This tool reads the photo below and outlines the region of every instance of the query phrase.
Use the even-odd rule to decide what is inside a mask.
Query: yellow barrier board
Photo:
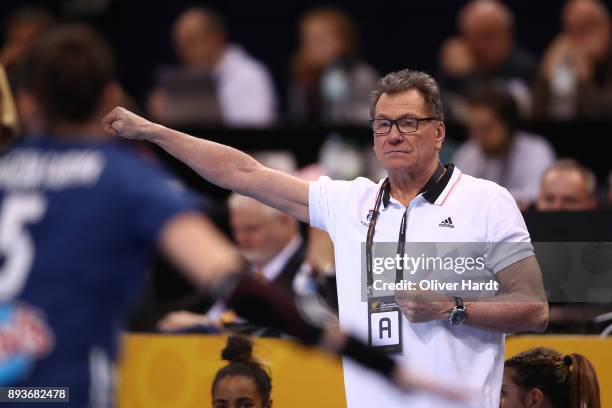
[[[225,347],[226,337],[219,336],[182,335],[178,336],[130,335],[123,339],[123,357],[119,365],[119,406],[123,408],[202,408],[211,406],[211,385],[216,371],[228,363],[220,359],[220,352]],[[274,407],[345,407],[345,402],[341,362],[324,354],[300,346],[290,341],[275,339],[257,338],[254,348],[254,356],[266,365],[272,377],[272,398]]]
[[[211,385],[216,371],[227,363],[220,359],[220,352],[225,346],[226,336],[188,335],[165,336],[157,335],[129,335],[123,339],[123,357],[119,365],[119,406],[123,408],[199,408],[211,406]],[[273,388],[272,397],[274,407],[309,408],[313,407],[328,408],[346,407],[340,361],[316,351],[304,348],[286,340],[257,338],[254,349],[255,357],[264,363],[271,373]],[[588,336],[518,336],[508,338],[506,345],[506,357],[534,347],[549,347],[565,354],[572,352],[583,354],[591,360],[599,376],[603,407],[612,407],[612,340]]]

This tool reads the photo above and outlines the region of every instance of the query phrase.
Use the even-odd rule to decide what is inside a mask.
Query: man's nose
[[[396,124],[393,124],[387,137],[388,137],[388,142],[394,145],[401,144],[399,143],[403,142],[404,136],[398,129]]]

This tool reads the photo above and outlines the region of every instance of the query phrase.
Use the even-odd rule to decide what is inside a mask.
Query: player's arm
[[[161,230],[159,244],[163,253],[203,291],[216,298],[220,298],[240,315],[261,326],[276,328],[294,336],[304,343],[313,345],[318,344],[329,350],[346,354],[345,346],[356,347],[361,355],[349,355],[386,375],[390,376],[397,368],[392,360],[370,351],[359,343],[333,330],[323,330],[307,323],[298,311],[293,298],[289,293],[273,283],[261,282],[245,271],[246,266],[238,253],[231,244],[206,217],[198,213],[184,213],[171,218]],[[368,362],[364,361],[371,356],[372,360]],[[353,353],[349,348],[348,353]]]
[[[295,337],[302,342],[309,345],[316,345],[334,354],[346,356],[386,377],[401,389],[427,391],[450,399],[461,399],[464,395],[456,391],[454,387],[448,387],[420,376],[414,375],[404,369],[389,357],[369,348],[359,341],[350,336],[344,334],[335,326],[320,328],[306,322],[299,311],[292,296],[278,285],[256,279],[249,273],[244,272],[245,266],[241,258],[231,244],[204,215],[196,213],[184,213],[171,218],[162,228],[159,240],[159,245],[166,256],[202,289],[215,297],[223,299],[225,303],[243,317],[256,324],[281,330]]]
[[[151,122],[123,108],[114,108],[103,120],[102,125],[106,132],[130,139],[137,139],[149,141],[158,145],[170,154],[189,166],[205,179],[219,186],[253,198],[288,214],[297,219],[305,222],[309,222],[308,207],[308,183],[285,173],[265,167],[250,156],[234,148],[188,135]]]

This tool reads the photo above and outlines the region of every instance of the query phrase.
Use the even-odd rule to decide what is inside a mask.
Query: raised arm
[[[130,139],[144,140],[157,144],[170,154],[190,167],[205,179],[219,186],[253,198],[288,214],[297,219],[305,222],[309,222],[308,207],[308,183],[296,177],[266,167],[247,154],[231,147],[188,135],[151,122],[121,107],[116,107],[102,121],[103,128],[108,133]]]

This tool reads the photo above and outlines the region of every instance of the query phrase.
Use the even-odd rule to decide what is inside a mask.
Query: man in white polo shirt
[[[249,156],[233,148],[183,134],[149,122],[121,108],[115,108],[102,123],[108,132],[129,138],[144,139],[155,143],[191,167],[207,180],[259,200],[296,218],[328,231],[334,243],[341,326],[369,340],[373,346],[384,346],[411,365],[473,391],[478,407],[498,407],[503,365],[504,333],[522,331],[543,331],[548,323],[548,310],[539,269],[522,216],[507,190],[493,183],[465,175],[451,165],[441,167],[438,156],[445,136],[442,107],[437,83],[425,73],[406,70],[392,73],[382,78],[373,94],[371,127],[374,135],[374,150],[380,163],[388,172],[388,179],[377,184],[363,178],[350,181],[335,181],[325,178],[309,183],[265,167]],[[385,305],[399,317],[384,322],[385,334],[402,327],[393,337],[395,344],[378,342],[370,328],[373,322],[369,312],[382,304],[378,299],[364,299],[362,249],[375,242],[391,242],[398,245],[398,253],[404,253],[405,242],[483,242],[484,271],[499,283],[499,290],[493,292],[490,298],[471,301],[432,292],[399,290],[393,300]],[[401,396],[385,384],[349,362],[344,361],[344,376],[348,407],[455,407],[426,395]],[[521,244],[500,250],[500,243],[517,243]]]

